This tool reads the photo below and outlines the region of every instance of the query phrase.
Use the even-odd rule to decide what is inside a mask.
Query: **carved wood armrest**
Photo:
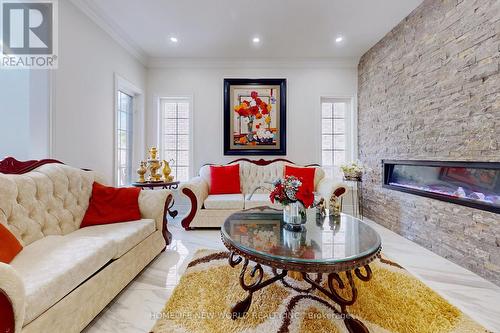
[[[181,224],[186,230],[190,230],[190,224],[196,215],[198,211],[202,208],[204,200],[208,197],[209,191],[208,184],[200,177],[196,177],[187,182],[181,185],[180,189],[183,194],[189,198],[191,204],[191,208],[188,214],[182,220]]]
[[[0,290],[0,314],[1,312],[0,321],[0,333],[14,333],[16,328],[14,310],[12,302],[6,293],[2,290]]]
[[[21,278],[17,272],[13,267],[7,264],[0,262],[0,333],[10,333],[21,332],[24,320],[25,312],[25,292],[24,285]]]

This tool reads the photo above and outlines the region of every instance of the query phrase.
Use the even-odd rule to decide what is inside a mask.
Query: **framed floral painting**
[[[286,79],[224,79],[224,155],[286,155]]]

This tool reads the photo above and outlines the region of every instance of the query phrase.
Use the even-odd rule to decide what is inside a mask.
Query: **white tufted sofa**
[[[268,189],[273,188],[270,183],[284,175],[284,165],[296,165],[289,161],[281,159],[270,161],[261,160],[255,161],[244,159],[239,159],[228,164],[238,163],[240,167],[240,182],[241,194],[209,195],[210,179],[210,166],[206,165],[200,168],[199,176],[181,185],[180,191],[190,199],[192,209],[183,217],[182,225],[186,230],[199,227],[220,227],[229,215],[239,210],[252,208],[260,206],[270,206],[281,210],[281,205],[270,202]],[[326,198],[329,198],[337,187],[344,186],[341,182],[325,177],[325,172],[318,166],[307,166],[316,169],[314,182],[316,195]],[[259,189],[252,195],[253,191],[259,187],[265,187]]]
[[[166,247],[170,235],[166,227],[165,210],[172,198],[170,190],[150,191],[140,191],[139,202],[142,219],[130,222],[79,228],[88,205],[94,180],[103,182],[94,172],[82,170],[61,164],[49,163],[22,174],[0,174],[0,222],[14,234],[24,247],[10,264],[0,263],[0,295],[10,302],[15,324],[10,332],[79,332],[155,257]],[[18,162],[11,159],[10,164]]]

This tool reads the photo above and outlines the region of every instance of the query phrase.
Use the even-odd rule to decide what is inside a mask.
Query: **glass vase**
[[[299,253],[301,249],[306,243],[306,230],[300,230],[296,231],[292,230],[287,230],[289,229],[285,228],[283,230],[283,243],[285,247],[285,248],[293,253]]]
[[[304,206],[301,202],[297,201],[298,202],[293,202],[284,206],[283,209],[283,219],[285,223],[285,227],[286,227],[290,230],[298,230],[302,229],[302,224],[306,223],[306,210]]]

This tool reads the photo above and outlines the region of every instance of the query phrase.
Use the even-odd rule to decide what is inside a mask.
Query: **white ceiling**
[[[80,0],[76,1],[91,9],[94,14],[139,53],[149,58],[340,58],[358,58],[378,41],[423,1],[421,0],[141,0]],[[251,40],[257,35],[262,40],[258,46],[254,45]],[[344,38],[343,42],[336,44],[334,39],[340,35]],[[169,41],[172,35],[180,40],[176,44]]]

